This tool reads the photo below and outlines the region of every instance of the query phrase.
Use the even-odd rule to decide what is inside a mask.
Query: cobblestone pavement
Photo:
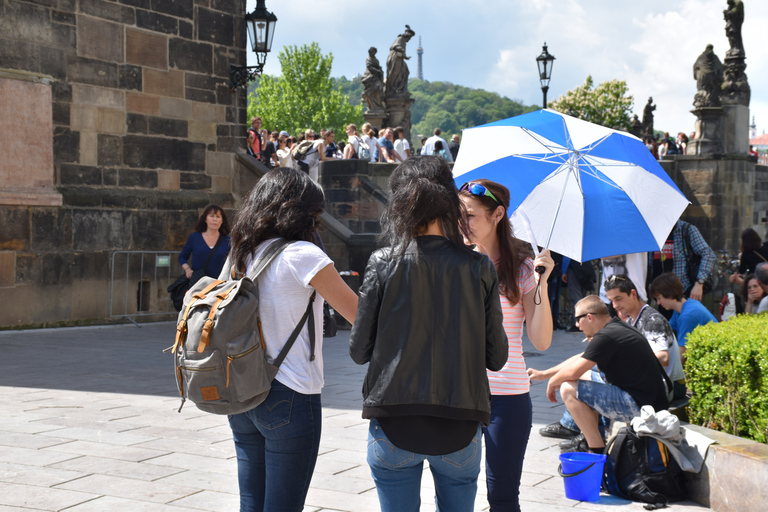
[[[0,333],[0,512],[18,512],[34,510],[83,512],[126,511],[134,512],[237,511],[238,501],[234,448],[226,418],[199,412],[190,402],[177,414],[179,402],[173,378],[172,357],[160,351],[173,343],[174,323],[152,324],[22,331]],[[320,452],[305,510],[365,512],[379,510],[375,488],[365,461],[367,422],[361,418],[361,385],[366,366],[356,366],[347,355],[348,332],[340,331],[338,336],[325,340],[324,350],[326,387],[323,392],[323,430]],[[557,440],[540,437],[537,428],[559,419],[563,405],[546,402],[544,383],[536,383],[532,388],[534,427],[527,450],[521,492],[523,512],[578,510],[595,511],[642,510],[642,505],[603,495],[597,503],[579,502],[565,499],[562,479],[557,475],[558,457]],[[546,368],[583,349],[581,334],[557,331],[550,351],[538,354],[526,340],[529,367]],[[422,511],[434,510],[434,495],[429,470],[422,481]],[[481,473],[475,511],[487,510],[484,477]],[[689,502],[672,506],[679,510],[708,510]]]

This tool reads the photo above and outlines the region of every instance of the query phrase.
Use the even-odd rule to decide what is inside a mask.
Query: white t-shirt
[[[407,140],[402,138],[400,138],[394,141],[394,150],[399,154],[404,162],[408,157],[406,150],[410,150],[409,144]]]
[[[358,154],[358,159],[359,157],[359,148],[361,139],[357,136],[350,136],[348,140],[348,145],[352,146],[353,150],[355,154]]]
[[[767,311],[768,311],[768,296],[765,296],[760,302],[758,308],[757,313],[761,313]]]
[[[319,172],[319,160],[320,162],[319,146],[325,143],[321,140],[318,140],[314,142],[312,149],[308,152],[304,161],[309,165],[309,176],[313,181],[318,182]]]
[[[377,144],[377,140],[367,135],[363,135],[363,141],[368,145],[370,153],[370,162],[375,162],[374,156]]]
[[[287,148],[277,150],[277,154],[279,162],[281,167],[288,167],[293,168],[294,166],[293,158],[291,154],[291,149]]]
[[[320,270],[333,263],[325,253],[312,243],[300,241],[287,246],[257,278],[260,299],[259,310],[267,355],[270,362],[276,358],[305,312],[314,289],[309,283]],[[278,370],[276,379],[294,391],[304,394],[319,394],[324,384],[322,351],[323,343],[323,298],[318,294],[314,302],[315,360],[310,362],[310,347],[308,325],[304,327]],[[253,263],[273,240],[267,240],[259,245],[246,270],[251,271]]]

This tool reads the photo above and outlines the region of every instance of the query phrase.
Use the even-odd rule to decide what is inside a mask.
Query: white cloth
[[[408,157],[406,150],[410,150],[409,144],[407,140],[402,138],[400,138],[394,141],[394,149],[404,162]]]
[[[276,358],[305,312],[310,296],[315,290],[309,283],[320,270],[333,263],[325,253],[312,243],[300,241],[287,246],[257,278],[260,300],[259,309],[268,360],[272,361]],[[314,302],[315,360],[311,362],[308,325],[304,327],[278,370],[276,379],[294,391],[305,394],[319,394],[324,384],[322,351],[323,343],[323,298],[318,294]],[[247,272],[251,271],[253,263],[273,240],[267,240],[258,246],[252,259],[248,262]]]
[[[638,296],[643,302],[647,302],[646,284],[647,270],[648,265],[646,252],[641,252],[601,259],[603,274],[600,284],[599,296],[606,304],[610,303],[604,288],[604,282],[611,276],[617,274],[626,274],[635,285],[637,289]]]
[[[655,412],[652,406],[642,406],[640,416],[633,418],[631,422],[631,426],[639,436],[647,436],[661,441],[668,449],[683,471],[695,473],[699,473],[705,460],[708,447],[715,442],[703,435],[680,426],[678,417],[666,410]]]
[[[442,142],[442,149],[446,150],[448,154],[448,158],[446,160],[450,162],[454,162],[452,156],[448,150],[448,145],[446,141],[439,136],[435,135],[427,139],[424,145],[424,152],[421,154],[430,155],[434,155],[434,150],[435,142],[439,140]]]
[[[757,311],[757,313],[761,313],[767,311],[768,311],[768,296],[765,296],[760,302]]]
[[[359,148],[361,140],[360,137],[356,136],[351,136],[348,140],[348,145],[352,147],[355,154],[358,154],[358,159],[359,157]]]
[[[313,181],[318,182],[319,172],[319,163],[320,159],[319,146],[325,143],[321,140],[315,141],[311,150],[307,154],[304,161],[309,165],[309,176]]]
[[[370,153],[370,162],[374,162],[376,161],[374,156],[376,152],[377,143],[378,144],[376,139],[365,134],[362,138],[364,142],[368,145]]]
[[[292,155],[290,149],[286,147],[287,148],[277,150],[277,154],[279,162],[281,167],[286,167],[293,168],[295,167]]]

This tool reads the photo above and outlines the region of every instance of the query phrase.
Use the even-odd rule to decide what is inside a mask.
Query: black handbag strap
[[[310,355],[310,361],[314,361],[315,357],[315,330],[313,305],[317,292],[313,292],[309,299],[308,305],[304,314],[276,359],[272,362],[275,367],[279,367],[287,355],[289,351],[298,337],[305,323],[309,321]],[[256,281],[258,277],[275,258],[289,245],[296,241],[279,238],[267,247],[257,260],[248,276],[252,281]]]
[[[205,272],[209,263],[219,247],[225,237],[225,236],[220,233],[217,241],[213,248],[210,251],[201,269]]]

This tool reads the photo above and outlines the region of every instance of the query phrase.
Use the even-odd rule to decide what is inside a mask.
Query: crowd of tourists
[[[593,265],[564,259],[545,250],[533,257],[527,245],[514,237],[510,219],[510,190],[496,182],[480,179],[456,187],[449,164],[458,149],[458,137],[447,143],[437,128],[431,137],[421,137],[421,149],[415,152],[399,128],[346,127],[346,141],[338,142],[332,129],[316,133],[310,129],[294,138],[285,132],[261,130],[261,118],[252,119],[247,151],[271,167],[244,201],[231,229],[221,207],[206,208],[180,259],[188,276],[202,268],[219,269],[222,259],[204,258],[224,238],[235,265],[248,270],[279,237],[293,241],[258,278],[266,356],[274,360],[310,301],[315,321],[301,330],[276,375],[268,398],[254,409],[229,417],[237,454],[241,510],[302,510],[320,448],[323,375],[322,336],[312,337],[311,330],[322,333],[323,300],[352,324],[349,352],[356,364],[369,364],[362,386],[362,417],[369,420],[367,460],[383,511],[419,510],[423,463],[428,460],[435,487],[438,511],[473,511],[484,448],[488,503],[492,511],[519,511],[520,478],[532,424],[531,381],[547,380],[547,399],[556,403],[558,392],[566,407],[562,419],[539,430],[541,436],[562,438],[562,451],[603,452],[610,421],[630,421],[646,405],[659,412],[686,395],[685,372],[687,336],[699,325],[719,321],[700,303],[715,274],[716,256],[694,225],[678,220],[662,250],[600,259],[598,280]],[[336,157],[398,163],[389,180],[389,199],[382,217],[382,247],[370,256],[358,294],[343,282],[317,236],[318,217],[323,211],[324,193],[317,181],[318,162]],[[549,369],[529,368],[522,353],[523,324],[535,350],[548,350],[558,323],[551,291],[567,285],[573,306],[573,325],[589,342],[584,351]],[[768,311],[768,247],[752,229],[742,235],[741,265],[730,281],[742,287],[746,313]],[[590,293],[594,282],[600,283],[598,294]]]
[[[449,162],[454,162],[458,154],[460,138],[458,134],[452,135],[450,144],[442,138],[440,128],[436,128],[431,137],[419,135],[421,146],[418,150],[414,149],[406,137],[403,126],[377,128],[366,121],[359,130],[356,124],[348,124],[345,129],[345,135],[338,135],[332,129],[322,129],[318,132],[310,128],[294,137],[284,130],[271,131],[263,127],[262,117],[256,116],[251,119],[247,134],[247,153],[260,161],[269,168],[286,167],[303,170],[306,165],[312,178],[316,180],[320,161],[335,159],[362,159],[374,163],[401,163],[415,155],[437,155]]]

